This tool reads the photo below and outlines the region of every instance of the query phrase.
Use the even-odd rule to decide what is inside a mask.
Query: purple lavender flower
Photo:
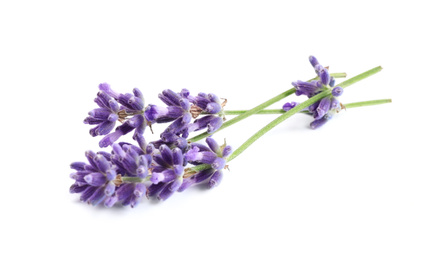
[[[201,183],[207,181],[208,188],[212,188],[216,186],[221,182],[223,175],[223,171],[222,171],[225,167],[227,157],[232,153],[232,148],[224,143],[221,147],[213,138],[209,137],[205,140],[208,146],[196,143],[191,143],[191,149],[185,154],[185,158],[189,163],[197,165],[202,164],[209,164],[211,167],[195,174],[190,177],[185,179],[182,185],[178,191],[182,191],[195,184]]]
[[[81,162],[75,162],[70,165],[72,169],[77,171],[69,176],[76,181],[71,187],[69,192],[73,193],[81,193],[80,200],[89,204],[96,205],[110,198],[114,194],[116,187],[114,181],[117,175],[116,170],[110,161],[110,154],[103,152],[95,153],[91,151],[87,151],[85,155],[88,160],[89,164]]]
[[[152,174],[150,179],[152,184],[148,189],[148,194],[152,197],[156,196],[160,200],[165,200],[169,198],[173,193],[179,189],[183,182],[184,168],[186,162],[184,159],[182,151],[180,148],[175,148],[171,150],[168,146],[163,144],[159,149],[159,153],[153,155],[153,159],[155,163],[152,170]]]
[[[311,129],[316,129],[320,127],[326,123],[329,120],[337,113],[341,110],[341,106],[339,100],[334,97],[326,97],[321,100],[315,104],[311,106],[310,107],[309,109],[313,116],[315,120],[310,124]]]
[[[152,104],[147,107],[144,113],[145,118],[150,124],[159,123],[165,123],[172,122],[160,136],[161,140],[156,141],[158,147],[162,144],[170,145],[178,140],[188,137],[190,132],[206,129],[208,133],[214,133],[223,123],[223,119],[218,114],[226,102],[221,103],[219,98],[213,94],[200,93],[195,97],[190,95],[189,91],[185,89],[178,93],[168,89],[159,94],[159,98],[168,106],[166,107],[159,106]],[[191,123],[192,118],[196,118],[203,112],[208,115],[198,119]]]
[[[151,154],[153,149],[152,145],[145,149],[145,151],[138,147],[134,145],[127,143],[114,143],[112,147],[113,151],[111,157],[112,163],[118,166],[119,173],[125,176],[129,176],[142,178],[142,179],[147,177],[151,169],[152,160],[152,156]]]
[[[133,94],[121,94],[116,92],[106,83],[102,83],[98,86],[100,90],[95,101],[100,107],[89,112],[89,116],[84,121],[85,124],[98,125],[90,130],[91,136],[106,135],[99,143],[99,147],[106,147],[117,141],[122,136],[134,130],[138,135],[142,135],[145,130],[147,123],[143,116],[144,108],[144,101],[143,96],[140,90],[134,87]],[[110,133],[114,128],[117,120],[124,123],[115,129],[115,132]],[[136,138],[134,133],[134,139]]]
[[[105,83],[101,83],[98,88],[103,91],[116,100],[118,100],[116,101],[122,105],[121,109],[119,110],[124,110],[125,113],[129,115],[138,114],[142,113],[144,109],[144,99],[142,94],[140,90],[136,88],[133,89],[133,94],[128,93],[124,94],[119,93],[112,90],[109,84]]]
[[[140,201],[142,197],[146,195],[147,191],[147,185],[143,183],[122,183],[119,187],[115,192],[114,196],[107,198],[103,204],[107,207],[112,207],[116,203],[120,201],[123,206],[129,205],[134,208]]]
[[[284,104],[282,108],[283,110],[287,112],[288,111],[290,110],[299,104],[300,103],[294,102],[288,102]]]
[[[216,95],[211,93],[207,94],[203,93],[199,93],[198,95],[194,97],[188,94],[187,97],[193,105],[192,109],[191,107],[191,112],[193,116],[193,118],[197,118],[200,114],[202,112],[204,112],[208,114],[217,114],[221,111],[223,106],[224,106],[224,102],[223,105],[220,100]]]
[[[94,100],[98,105],[99,107],[89,112],[89,116],[84,120],[84,124],[97,125],[97,126],[89,130],[92,136],[105,135],[112,131],[114,129],[116,122],[119,118],[118,111],[119,113],[119,108],[118,103],[114,99],[104,92],[100,91],[97,96]]]
[[[320,80],[309,81],[311,82],[296,81],[291,84],[295,87],[295,93],[297,96],[301,95],[305,95],[310,98],[326,90],[330,90],[332,95],[324,98],[310,106],[309,106],[308,110],[315,120],[310,125],[312,129],[317,129],[326,123],[332,116],[340,111],[341,107],[340,102],[335,98],[343,94],[343,88],[339,87],[340,86],[335,87],[335,79],[329,75],[328,69],[322,66],[314,56],[310,56],[309,60]],[[291,103],[286,103],[283,108],[286,112],[296,106]]]

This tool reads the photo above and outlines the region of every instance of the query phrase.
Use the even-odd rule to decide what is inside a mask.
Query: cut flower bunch
[[[345,88],[380,71],[382,67],[376,67],[336,85],[336,79],[346,77],[346,73],[330,73],[328,68],[321,65],[315,57],[310,56],[309,60],[317,76],[310,80],[292,82],[292,88],[249,110],[226,110],[227,101],[212,93],[190,93],[186,88],[178,91],[168,89],[157,95],[160,101],[155,104],[145,103],[145,98],[140,90],[135,88],[132,93],[118,93],[106,83],[100,84],[97,96],[94,100],[98,107],[90,111],[84,123],[94,126],[90,129],[91,136],[102,136],[98,146],[102,148],[109,147],[110,151],[85,151],[86,162],[73,162],[70,167],[75,171],[69,176],[75,181],[70,188],[70,193],[80,193],[80,200],[92,205],[102,204],[107,207],[118,205],[135,207],[144,197],[165,200],[177,192],[181,192],[196,185],[204,185],[210,189],[219,185],[227,168],[226,163],[234,159],[259,138],[271,129],[296,113],[303,113],[314,118],[309,127],[316,129],[321,127],[343,109],[389,103],[390,99],[375,100],[343,104],[338,99],[344,92]],[[216,140],[212,135],[252,115],[279,114],[281,115],[258,131],[235,150],[224,141]],[[309,99],[301,103],[293,102],[285,103],[281,109],[266,110],[267,107],[293,94],[297,96],[305,96]],[[169,124],[156,140],[147,140],[145,133],[148,127],[153,130],[157,124]],[[119,141],[120,137],[132,133],[133,143]],[[226,122],[225,115],[238,115]]]

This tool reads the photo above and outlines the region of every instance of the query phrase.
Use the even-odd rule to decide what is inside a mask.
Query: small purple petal
[[[100,85],[99,83],[99,89],[101,90],[110,96],[116,99],[117,99],[120,94],[112,90],[109,84],[105,83],[101,83]]]
[[[216,139],[214,139],[210,137],[208,137],[207,139],[206,137],[206,142],[211,150],[215,153],[217,154],[221,154],[220,146],[218,144],[215,140]]]
[[[293,108],[299,104],[296,102],[288,102],[284,104],[282,108],[284,111],[288,111],[292,109]]]
[[[97,189],[97,187],[92,186],[88,186],[83,192],[80,197],[80,201],[86,202],[93,194]]]
[[[218,170],[222,170],[224,168],[226,161],[225,163],[225,159],[217,157],[211,165],[212,168]]]
[[[119,199],[115,196],[111,196],[113,197],[107,197],[104,201],[104,206],[109,208],[113,206],[118,200]]]
[[[232,150],[233,150],[231,146],[227,145],[229,146],[227,146],[223,149],[222,156],[224,158],[228,157],[232,152]]]
[[[83,170],[84,170],[84,168],[86,164],[87,163],[81,162],[73,162],[72,164],[71,162],[70,168],[78,171]]]
[[[208,184],[209,188],[211,188],[215,187],[219,185],[223,177],[223,175],[222,171],[216,171],[212,176],[209,181]]]
[[[133,183],[124,183],[116,190],[115,195],[116,196],[118,200],[124,200],[131,196],[131,194],[133,194],[135,186]]]
[[[108,182],[108,183],[105,187],[104,192],[106,196],[112,196],[114,194],[115,190],[115,184],[112,182]]]
[[[88,198],[87,203],[91,204],[91,205],[95,206],[102,202],[105,198],[106,196],[104,190],[105,188],[103,187],[99,187],[101,188],[97,188],[95,192]]]
[[[313,56],[311,56],[313,55],[309,56],[309,60],[312,66],[313,67],[314,67],[319,64],[318,60]]]
[[[331,92],[334,97],[338,97],[342,95],[343,93],[343,88],[342,88],[338,86],[336,88],[335,86],[332,90],[332,92]]]
[[[329,111],[331,100],[329,97],[326,97],[321,100],[316,110],[318,114],[317,115],[315,118],[316,119],[318,119],[322,117]]]
[[[141,197],[146,194],[147,189],[145,184],[141,183],[137,183],[139,184],[136,184],[134,191],[134,196],[139,197]]]
[[[221,110],[221,105],[219,103],[213,102],[209,102],[211,103],[208,103],[206,107],[205,112],[212,114],[216,114],[220,112]]]
[[[89,174],[84,177],[85,182],[92,186],[101,186],[106,183],[107,180],[105,175],[99,172],[94,172]]]
[[[169,165],[173,165],[173,154],[170,148],[166,145],[161,145],[159,149],[162,157],[165,162]]]
[[[71,185],[70,189],[70,193],[80,193],[84,191],[89,187],[91,187],[86,185],[81,185],[81,186],[75,183],[72,185]]]
[[[328,119],[324,117],[313,121],[310,125],[311,129],[316,129],[324,125],[328,120]]]
[[[209,133],[213,133],[221,127],[223,123],[223,119],[220,117],[213,117],[210,121],[208,125],[208,129],[207,132]]]
[[[172,184],[173,183],[171,183],[167,185],[160,193],[157,197],[159,200],[163,200],[163,201],[168,199],[174,192],[171,188]]]

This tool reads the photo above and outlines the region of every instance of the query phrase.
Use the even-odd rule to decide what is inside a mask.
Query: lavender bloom
[[[106,135],[99,143],[100,147],[106,147],[112,144],[122,136],[134,130],[138,135],[142,135],[144,133],[147,123],[142,115],[144,111],[144,101],[143,96],[140,90],[134,87],[133,94],[121,94],[116,92],[110,88],[109,84],[105,83],[101,83],[99,86],[100,91],[94,101],[98,104],[100,108],[90,111],[89,116],[84,121],[84,123],[89,124],[98,125],[90,130],[91,136]],[[117,120],[124,122],[121,126],[117,127],[113,133],[109,133],[114,129]],[[128,116],[132,116],[131,118],[127,119]],[[134,139],[136,138],[134,133]]]
[[[81,162],[75,162],[70,165],[72,169],[77,171],[69,176],[76,181],[70,188],[70,193],[81,193],[80,200],[89,204],[96,205],[110,198],[114,193],[116,188],[114,182],[116,175],[116,170],[109,160],[110,156],[109,154],[103,152],[99,153],[95,153],[91,151],[87,151],[85,154],[89,164]]]
[[[142,183],[123,183],[116,191],[114,196],[110,197],[109,197],[104,201],[104,205],[107,207],[112,207],[116,202],[120,201],[123,206],[131,205],[129,206],[134,207],[140,202],[140,201],[143,196],[147,194],[147,188],[146,184]]]
[[[339,87],[336,87],[332,89],[331,94],[335,97],[341,96],[343,92],[343,88]]]
[[[188,132],[199,131],[197,130],[207,129],[207,133],[212,133],[219,129],[222,125],[223,124],[223,120],[221,117],[212,115],[208,115],[196,120],[191,124],[190,124],[188,128]]]
[[[160,136],[161,140],[157,141],[155,146],[159,147],[162,143],[169,145],[189,136],[190,132],[206,129],[208,133],[212,133],[219,129],[223,123],[223,119],[217,115],[221,110],[224,105],[216,95],[212,94],[199,93],[196,97],[190,95],[189,91],[185,89],[178,93],[168,89],[162,92],[159,97],[168,107],[157,106],[152,104],[147,107],[144,113],[145,118],[150,124],[159,123],[165,123],[172,122]],[[192,118],[198,117],[203,111],[207,114],[211,114],[198,119],[191,123]]]
[[[340,102],[335,98],[343,94],[343,88],[339,87],[335,87],[335,79],[329,75],[328,69],[322,66],[314,56],[310,56],[309,60],[319,78],[319,80],[308,82],[298,81],[291,83],[295,88],[295,93],[297,96],[301,95],[305,95],[310,98],[324,91],[329,90],[331,91],[332,97],[326,97],[317,102],[309,107],[308,110],[315,120],[310,125],[312,129],[317,129],[326,123],[335,114],[341,110]],[[291,103],[286,103],[283,108],[286,112],[287,111],[294,107]]]
[[[156,123],[164,123],[173,121],[181,118],[187,114],[190,115],[189,111],[191,106],[188,99],[177,93],[176,93],[169,89],[162,91],[159,97],[168,107],[162,107],[155,105],[148,105],[148,106],[144,113],[145,117],[151,124]]]
[[[113,151],[111,156],[111,160],[118,168],[123,174],[122,175],[142,178],[142,179],[147,177],[151,169],[152,157],[150,153],[147,153],[140,148],[136,146],[126,143],[116,143],[112,145]],[[149,147],[144,149],[152,153],[153,148]]]
[[[118,173],[122,176],[133,177],[137,177],[141,179],[141,182],[135,183],[119,183],[121,184],[116,190],[114,195],[107,197],[104,201],[104,205],[107,207],[112,207],[115,203],[120,202],[124,206],[130,205],[131,207],[135,207],[146,193],[147,191],[147,185],[143,180],[147,177],[151,170],[152,158],[151,154],[153,150],[152,146],[147,144],[143,149],[127,143],[115,143],[112,148],[113,148],[112,154],[110,156],[110,160],[116,167]]]
[[[178,138],[182,137],[186,138],[188,135],[188,126],[192,119],[190,111],[191,105],[187,97],[190,93],[184,88],[180,93],[176,93],[168,89],[159,94],[159,97],[168,107],[163,107],[155,105],[149,105],[144,112],[144,116],[150,124],[172,122],[160,136],[163,143],[174,143]]]
[[[167,145],[161,145],[158,154],[154,154],[153,159],[155,164],[152,170],[152,174],[151,179],[152,185],[148,189],[148,193],[150,197],[156,196],[160,200],[165,200],[169,198],[173,193],[179,189],[183,182],[184,168],[186,162],[184,159],[182,151],[180,148],[175,148],[171,150]]]
[[[283,110],[287,112],[288,111],[290,110],[299,104],[300,103],[294,102],[288,102],[284,104],[282,108]]]
[[[98,105],[100,107],[93,110],[88,113],[89,115],[84,121],[85,124],[98,125],[90,130],[90,134],[94,137],[100,135],[106,135],[114,129],[116,121],[119,119],[118,113],[119,109],[118,103],[114,99],[104,92],[100,91],[97,96],[94,100]]]
[[[191,108],[191,112],[193,116],[193,118],[195,118],[199,116],[201,112],[204,112],[210,114],[218,114],[221,110],[224,105],[216,95],[211,93],[207,94],[203,93],[199,93],[197,97],[190,96],[188,93],[187,98],[195,105]]]
[[[118,93],[112,90],[109,84],[105,83],[101,83],[99,86],[99,89],[106,93],[110,96],[114,98],[117,102],[121,104],[122,106],[120,110],[124,110],[126,114],[130,115],[137,114],[143,112],[144,106],[144,99],[142,94],[140,90],[136,88],[133,89],[133,94],[128,93],[124,94]]]
[[[223,172],[222,171],[225,167],[227,157],[232,153],[232,147],[225,144],[220,147],[213,138],[208,137],[206,140],[207,146],[201,144],[195,143],[191,143],[191,149],[185,154],[185,158],[189,163],[194,164],[210,164],[211,168],[202,171],[186,179],[185,180],[179,190],[182,191],[195,184],[207,181],[209,188],[213,188],[219,184],[223,176]]]
[[[341,110],[341,106],[339,101],[334,97],[325,97],[319,102],[318,102],[310,107],[310,110],[315,119],[310,125],[311,129],[316,129],[320,127],[326,123],[329,120],[337,113]]]

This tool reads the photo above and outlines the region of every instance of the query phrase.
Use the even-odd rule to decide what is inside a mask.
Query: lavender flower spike
[[[206,180],[209,180],[208,185],[209,188],[215,187],[221,181],[223,172],[222,171],[225,167],[227,157],[232,153],[232,147],[225,144],[220,147],[213,138],[209,137],[205,140],[208,146],[206,146],[196,143],[191,143],[191,149],[185,154],[185,158],[189,163],[194,164],[210,164],[211,168],[198,173],[189,178],[185,179],[182,185],[179,190],[182,191],[194,184],[200,183]]]
[[[167,145],[161,145],[159,149],[159,153],[154,155],[153,158],[155,164],[152,171],[151,182],[154,184],[149,187],[148,192],[149,196],[156,196],[160,200],[165,200],[169,198],[173,193],[179,189],[183,182],[184,168],[186,162],[183,155],[181,148],[175,148],[171,150]]]
[[[295,88],[295,93],[297,96],[301,95],[305,95],[310,98],[326,90],[331,91],[332,97],[330,96],[324,98],[309,107],[309,111],[315,119],[310,125],[312,129],[317,129],[323,125],[337,113],[341,110],[340,102],[335,98],[343,94],[343,88],[339,87],[340,86],[335,87],[335,79],[329,75],[328,69],[322,66],[314,56],[310,56],[309,60],[320,80],[308,82],[298,81],[292,83]],[[286,103],[282,108],[287,111],[294,107],[291,103]]]
[[[95,153],[91,151],[87,151],[85,154],[90,164],[79,162],[72,163],[71,168],[77,171],[69,176],[76,181],[71,187],[69,192],[74,193],[81,193],[80,200],[95,206],[112,196],[115,190],[115,186],[114,181],[116,177],[116,169],[108,159],[110,154],[102,153]]]
[[[89,116],[84,120],[84,124],[97,125],[97,126],[89,130],[92,136],[105,135],[113,130],[117,121],[119,117],[118,115],[119,109],[118,103],[114,99],[104,92],[100,91],[97,96],[94,100],[98,105],[99,107],[89,112]]]

